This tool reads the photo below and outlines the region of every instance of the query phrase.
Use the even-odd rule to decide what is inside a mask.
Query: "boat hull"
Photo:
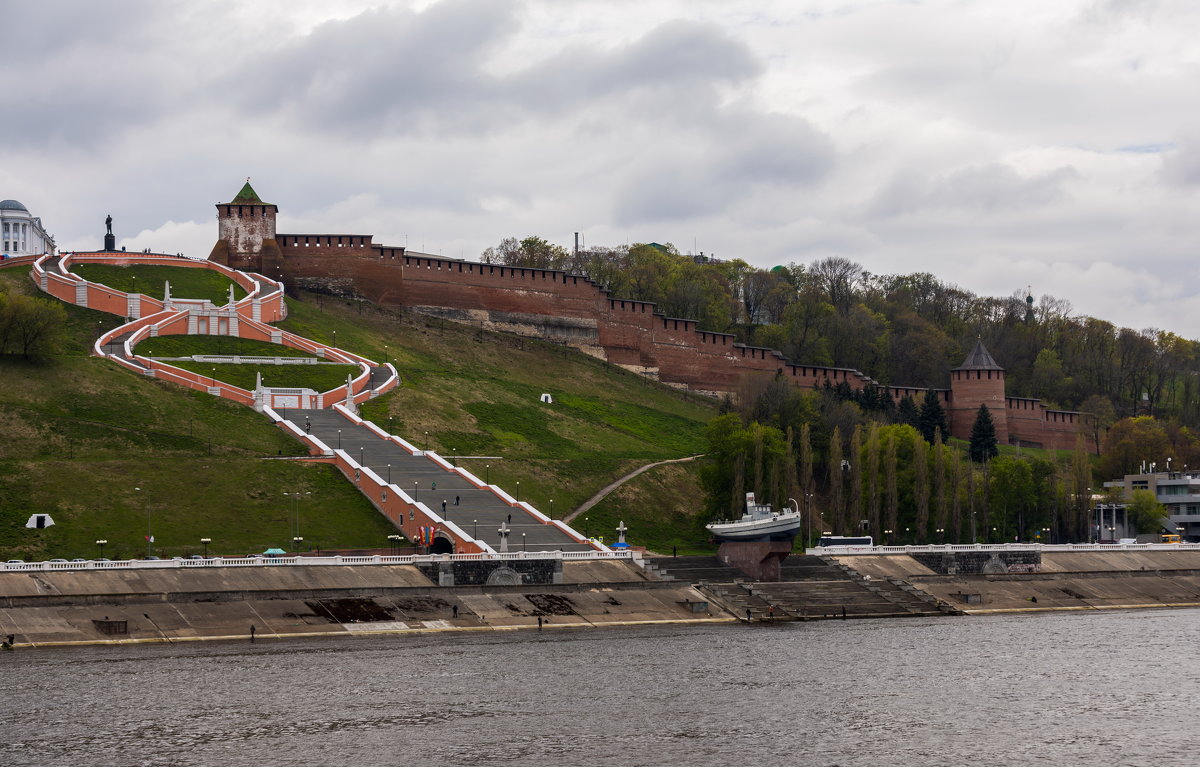
[[[801,515],[787,514],[768,519],[715,523],[705,526],[717,542],[724,542],[790,541],[794,539],[800,530],[802,523]]]

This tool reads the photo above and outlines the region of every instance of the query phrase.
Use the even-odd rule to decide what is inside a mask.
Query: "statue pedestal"
[[[762,541],[760,542],[725,542],[720,544],[717,557],[724,563],[741,571],[746,575],[759,581],[774,582],[779,581],[782,560],[792,551],[793,541]]]
[[[105,234],[104,243],[104,251],[115,251],[115,236],[111,233]]]

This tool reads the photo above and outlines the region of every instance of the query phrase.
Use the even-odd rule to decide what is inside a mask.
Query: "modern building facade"
[[[0,256],[11,257],[55,252],[54,239],[45,230],[39,217],[33,216],[23,204],[15,200],[8,199],[0,201]]]
[[[1122,490],[1125,498],[1130,498],[1135,490],[1147,490],[1153,492],[1157,500],[1166,507],[1170,525],[1164,525],[1164,532],[1180,534],[1187,541],[1200,541],[1200,472],[1172,471],[1159,472],[1152,469],[1150,472],[1126,475],[1123,479],[1106,482],[1105,488]],[[1099,539],[1134,537],[1136,533],[1126,521],[1124,503],[1107,504],[1099,503],[1093,511],[1093,527]]]

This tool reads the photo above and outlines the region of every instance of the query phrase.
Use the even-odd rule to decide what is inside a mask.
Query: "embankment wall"
[[[443,631],[502,630],[539,627],[539,617],[547,628],[723,621],[735,620],[715,608],[698,614],[689,606],[705,598],[687,584],[645,581],[636,568],[619,562],[564,563],[564,583],[548,585],[438,587],[413,565],[211,568],[181,570],[0,572],[0,640],[12,634],[17,648],[84,644],[280,638],[388,633],[415,634]]]
[[[939,573],[908,555],[854,556],[836,557],[839,561],[865,577],[901,579],[968,613],[1200,606],[1200,551],[1101,551],[1043,553],[1040,565],[1031,567],[1029,562],[1014,560],[1012,572],[984,574],[965,568],[954,574]]]

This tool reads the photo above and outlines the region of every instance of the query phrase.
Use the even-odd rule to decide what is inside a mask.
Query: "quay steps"
[[[829,618],[872,618],[961,614],[957,609],[940,601],[910,584],[895,578],[870,580],[831,559],[794,553],[783,562],[780,582],[756,582],[713,556],[660,557],[647,560],[647,574],[652,578],[690,582],[696,585],[711,599],[742,619],[749,610],[751,621],[807,620]]]

